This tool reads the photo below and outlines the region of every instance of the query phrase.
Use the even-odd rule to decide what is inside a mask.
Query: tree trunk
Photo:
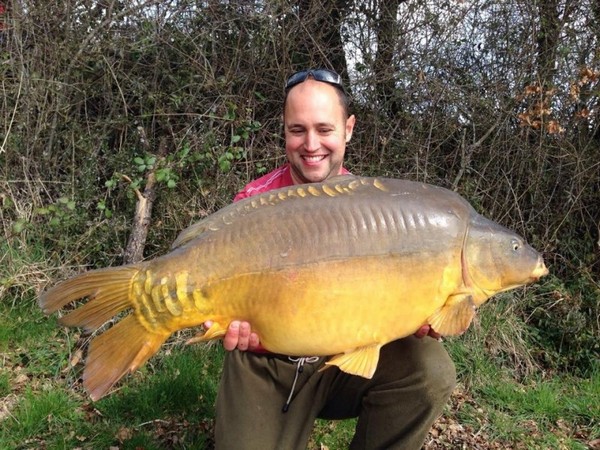
[[[311,0],[304,0],[298,3],[299,11],[299,25],[305,28],[299,33],[297,44],[293,50],[293,57],[292,62],[297,69],[324,67],[332,69],[341,74],[347,74],[347,66],[341,33],[341,29],[348,7],[348,0],[331,0],[327,1]]]
[[[383,1],[379,1],[379,19],[376,25],[377,46],[377,50],[374,63],[374,68],[376,83],[377,100],[380,106],[380,110],[385,112],[389,117],[395,117],[400,111],[400,105],[396,97],[396,84],[395,77],[394,56],[397,52],[399,37],[399,28],[397,15],[399,6],[404,0],[399,0]]]
[[[560,32],[562,27],[559,15],[559,0],[543,0],[538,3],[539,23],[539,27],[536,40],[537,46],[537,61],[538,81],[543,88],[546,88],[552,84],[555,73],[556,54]]]
[[[138,262],[143,259],[143,254],[147,236],[151,221],[152,209],[156,196],[155,188],[156,180],[154,172],[150,172],[147,176],[146,183],[143,193],[136,191],[138,199],[133,221],[132,230],[125,250],[123,263],[130,264]]]

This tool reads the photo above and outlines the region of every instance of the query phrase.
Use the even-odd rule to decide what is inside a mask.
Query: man
[[[371,380],[347,374],[335,367],[319,372],[326,359],[314,357],[293,358],[266,352],[260,345],[260,337],[251,331],[251,324],[235,321],[230,324],[223,345],[228,349],[217,399],[215,437],[217,449],[305,449],[316,418],[337,419],[359,417],[351,449],[420,449],[433,422],[440,414],[455,384],[455,370],[452,362],[440,342],[424,335],[440,337],[426,325],[413,336],[390,343],[382,348],[378,368]],[[343,165],[346,144],[351,140],[356,118],[348,113],[348,100],[342,86],[340,76],[332,71],[319,69],[297,72],[288,79],[285,90],[284,113],[285,146],[288,163],[249,184],[236,196],[237,200],[273,189],[303,183],[318,182],[347,172]]]

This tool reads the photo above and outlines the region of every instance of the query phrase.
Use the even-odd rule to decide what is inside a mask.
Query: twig
[[[18,88],[17,96],[9,124],[6,131],[4,140],[0,148],[0,155],[6,151],[6,144],[11,131],[12,126],[14,122],[15,116],[18,108],[20,96],[21,94],[23,83],[24,70],[21,71],[21,76]]]

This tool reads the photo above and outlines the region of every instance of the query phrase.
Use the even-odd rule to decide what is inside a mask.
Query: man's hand
[[[431,325],[422,325],[416,333],[414,333],[414,336],[418,338],[422,338],[426,336],[429,336],[437,340],[441,340],[441,335],[433,330],[434,329],[429,326]]]
[[[244,321],[232,321],[229,326],[223,341],[223,345],[226,350],[231,351],[237,348],[239,351],[245,351],[264,352],[265,350],[260,344],[259,338],[257,334],[252,332],[250,324]],[[204,323],[205,329],[209,329],[212,324],[211,320]]]

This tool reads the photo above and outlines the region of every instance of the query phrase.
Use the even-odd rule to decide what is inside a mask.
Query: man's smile
[[[309,163],[317,163],[322,161],[327,158],[328,155],[304,155],[300,157],[306,162]]]

